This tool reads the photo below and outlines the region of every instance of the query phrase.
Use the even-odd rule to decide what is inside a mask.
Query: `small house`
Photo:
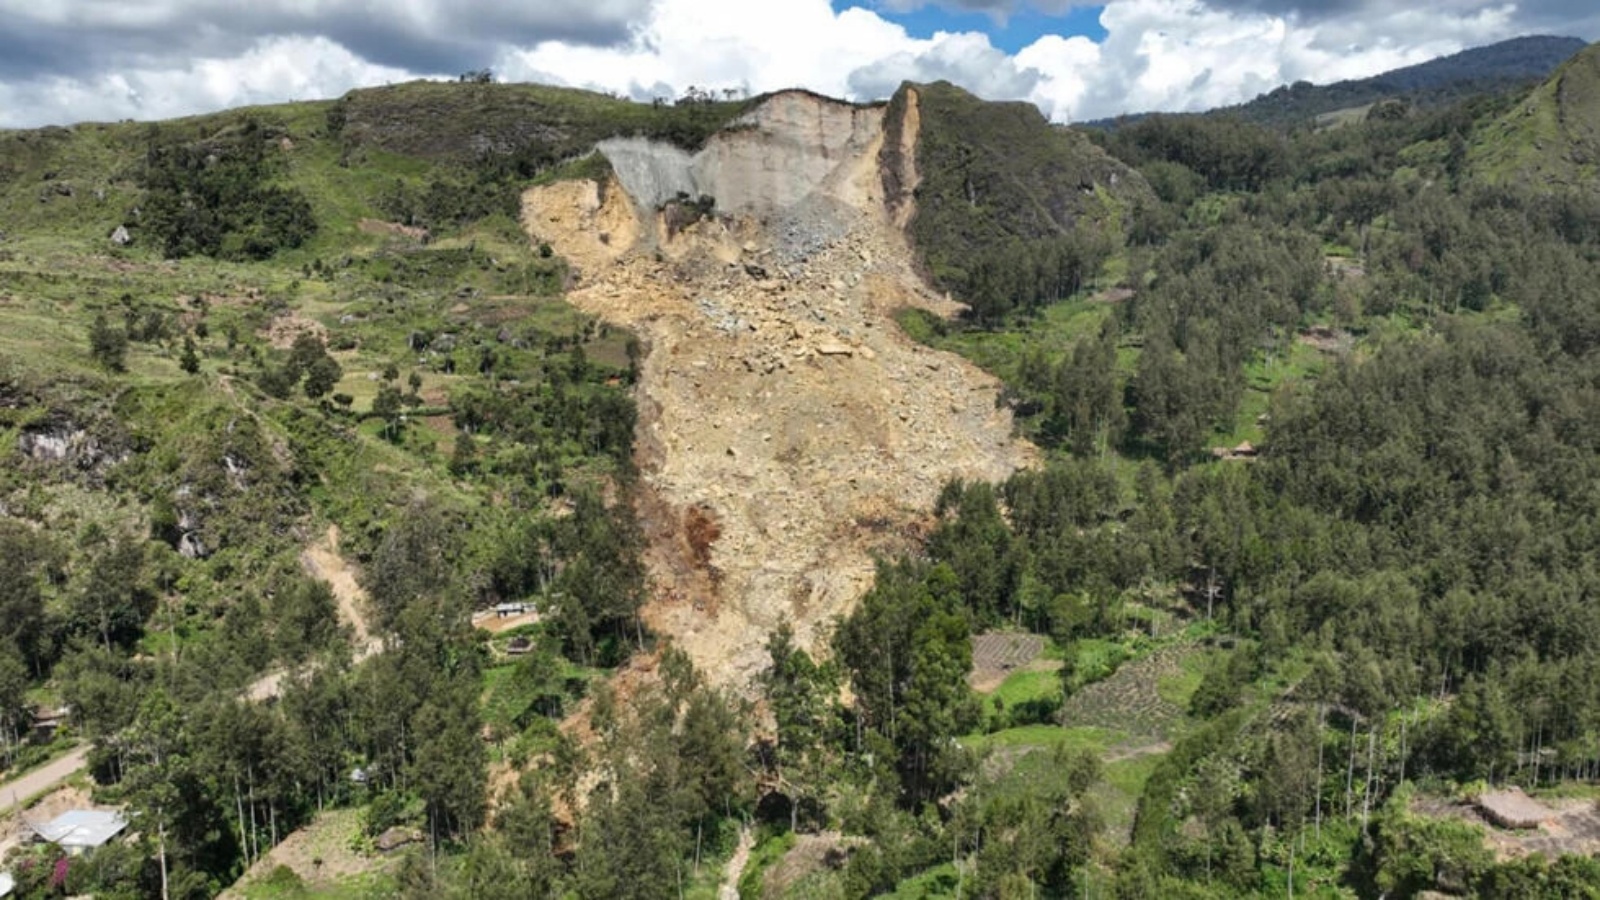
[[[1487,791],[1478,796],[1476,804],[1486,819],[1495,826],[1506,829],[1535,829],[1544,821],[1553,817],[1554,811],[1533,799],[1517,788],[1498,791]]]
[[[8,872],[0,872],[0,899],[11,895],[15,888],[15,882],[13,876]]]
[[[105,845],[127,828],[127,822],[120,812],[113,810],[95,810],[81,809],[66,812],[45,824],[34,828],[35,833],[42,841],[59,846],[70,855],[80,855]]]
[[[63,707],[36,706],[30,711],[32,722],[32,733],[35,740],[46,744],[54,739],[59,728],[65,725],[70,713],[70,707]]]
[[[422,842],[422,834],[413,829],[396,826],[388,829],[375,839],[374,846],[381,852],[387,854],[408,845]]]
[[[530,605],[519,602],[504,602],[494,606],[494,611],[498,617],[503,618],[518,616],[530,611]]]
[[[528,637],[520,635],[511,639],[506,646],[506,654],[513,656],[518,656],[528,654],[533,648],[533,643]]]

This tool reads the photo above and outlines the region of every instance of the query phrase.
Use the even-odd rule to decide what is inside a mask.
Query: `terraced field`
[[[1041,635],[1000,632],[978,634],[972,638],[973,650],[973,666],[967,680],[974,690],[984,694],[994,691],[1014,672],[1026,670],[1041,656],[1045,647],[1045,638]]]
[[[1185,674],[1183,659],[1197,650],[1192,644],[1173,644],[1159,649],[1144,658],[1123,665],[1110,677],[1085,687],[1066,700],[1060,714],[1060,722],[1067,727],[1092,726],[1129,732],[1133,742],[1166,742],[1175,736],[1186,714],[1183,706],[1162,693],[1162,682],[1175,683]]]

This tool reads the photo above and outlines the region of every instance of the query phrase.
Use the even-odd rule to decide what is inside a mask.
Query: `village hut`
[[[1531,798],[1518,788],[1512,788],[1505,790],[1484,792],[1478,796],[1475,804],[1487,820],[1497,827],[1508,829],[1534,829],[1555,814],[1552,810]]]

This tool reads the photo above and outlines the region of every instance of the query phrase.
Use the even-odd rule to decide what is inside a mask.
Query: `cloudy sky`
[[[0,128],[99,120],[163,118],[251,103],[334,97],[354,87],[491,68],[500,80],[532,80],[596,88],[640,97],[676,96],[689,86],[760,91],[796,86],[857,99],[883,98],[903,80],[949,79],[989,98],[1028,99],[1057,121],[1090,119],[1127,111],[1200,109],[1245,100],[1280,84],[1303,79],[1321,83],[1370,74],[1517,35],[1541,33],[1600,39],[1600,5],[1588,0],[1111,0],[1100,6],[1065,0],[216,0],[0,0]]]

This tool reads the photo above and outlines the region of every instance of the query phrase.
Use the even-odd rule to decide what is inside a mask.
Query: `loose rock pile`
[[[815,647],[834,617],[847,611],[872,582],[874,554],[906,548],[947,478],[998,479],[1032,459],[1032,448],[1012,440],[1010,414],[996,405],[998,382],[957,357],[914,344],[901,332],[890,314],[910,304],[950,312],[916,277],[904,239],[883,210],[875,142],[860,142],[815,191],[798,203],[757,214],[703,220],[671,238],[647,221],[633,252],[620,252],[614,239],[602,249],[562,203],[591,189],[535,188],[525,198],[525,218],[532,234],[585,267],[572,303],[638,332],[649,348],[639,379],[641,467],[653,497],[641,511],[649,536],[653,599],[646,616],[720,683],[742,686],[764,664],[766,635],[784,621],[792,622],[802,644]],[[685,522],[711,518],[718,534],[708,556],[688,546]],[[739,187],[722,172],[723,191]]]

